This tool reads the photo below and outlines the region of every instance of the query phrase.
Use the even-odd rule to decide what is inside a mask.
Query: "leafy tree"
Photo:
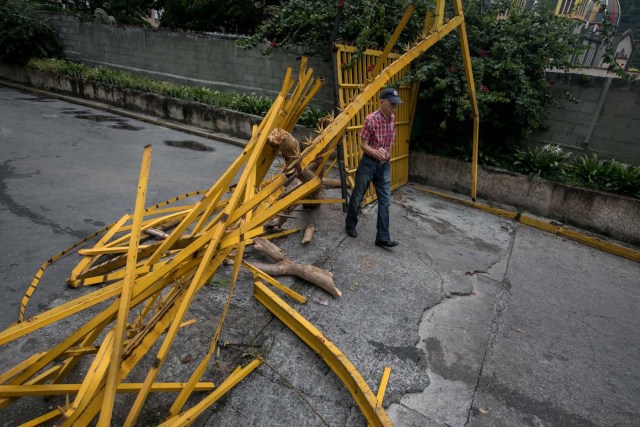
[[[529,9],[519,9],[514,1],[503,0],[488,6],[481,0],[463,1],[480,115],[480,134],[483,151],[493,155],[512,150],[535,131],[544,127],[546,118],[545,106],[552,102],[550,86],[545,70],[551,67],[570,68],[569,58],[580,49],[577,35],[572,35],[573,22],[553,15],[551,11],[542,6]],[[422,57],[414,72],[415,77],[422,82],[420,96],[428,111],[422,118],[424,131],[423,142],[418,144],[419,148],[427,148],[425,141],[447,141],[454,150],[468,152],[470,148],[472,117],[457,34],[447,37]]]
[[[268,18],[258,27],[254,35],[247,41],[241,42],[241,46],[248,48],[256,47],[260,43],[267,41],[274,47],[301,47],[306,54],[319,56],[329,59],[331,36],[337,14],[341,11],[342,17],[336,41],[356,45],[362,49],[383,47],[411,1],[403,0],[388,2],[376,0],[283,0],[280,5],[272,6],[267,9]],[[417,10],[402,35],[400,42],[405,43],[413,39],[424,23],[424,17],[428,6],[431,2],[427,0],[415,0],[413,2]]]
[[[12,63],[22,65],[26,64],[30,58],[42,58],[55,56],[62,57],[62,48],[56,32],[52,29],[42,17],[37,15],[37,10],[33,3],[27,0],[0,0],[0,62]]]
[[[493,152],[503,150],[519,142],[544,125],[546,117],[544,107],[552,101],[551,93],[545,70],[550,67],[569,68],[569,58],[580,49],[576,35],[572,34],[573,22],[553,15],[546,1],[531,9],[520,9],[516,1],[502,0],[489,4],[482,0],[463,0],[464,8],[481,119],[481,135],[484,149]],[[284,0],[278,8],[269,9],[270,16],[244,46],[253,47],[266,40],[274,47],[300,46],[308,54],[327,56],[331,33],[337,13],[342,8],[343,17],[338,33],[339,41],[356,45],[361,49],[383,47],[410,1],[383,2],[376,0],[315,1],[309,0]],[[422,128],[422,143],[418,142],[417,147],[425,148],[425,141],[447,141],[453,150],[469,151],[472,117],[457,34],[451,34],[431,48],[414,67],[413,77],[422,82],[421,97],[426,113],[418,119]],[[416,12],[402,34],[399,45],[412,44],[422,31],[425,13],[434,4],[427,0],[414,1]]]
[[[79,13],[88,16],[92,16],[96,8],[100,8],[115,18],[118,24],[143,24],[143,16],[148,16],[150,9],[157,7],[156,0],[42,0],[49,5],[49,8],[56,8]]]
[[[635,42],[635,50],[631,60],[630,67],[640,68],[640,3],[636,0],[620,0],[621,12],[620,26],[619,26],[618,31],[622,33],[628,29],[632,29]]]
[[[190,0],[158,0],[158,6],[164,9],[161,21],[161,26],[200,31],[217,31],[243,33],[253,33],[263,18],[265,6],[276,4],[278,0],[266,0],[262,2],[257,2],[253,0],[205,0],[194,1]]]

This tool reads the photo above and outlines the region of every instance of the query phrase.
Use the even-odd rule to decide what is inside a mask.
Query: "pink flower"
[[[452,66],[448,68],[448,70],[450,73],[457,74],[458,72],[458,68],[456,66]]]
[[[278,46],[278,43],[274,41],[271,41],[269,42],[271,47],[274,48]]]
[[[370,72],[372,72],[376,65],[377,64],[373,63],[371,64],[367,67],[367,71]]]
[[[345,0],[339,0],[338,4],[339,8],[344,8],[345,4]]]
[[[485,85],[482,85],[481,90],[481,92],[485,93],[489,92],[489,88]]]

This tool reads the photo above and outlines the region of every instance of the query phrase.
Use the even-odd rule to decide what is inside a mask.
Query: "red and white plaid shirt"
[[[387,118],[382,114],[380,110],[376,110],[376,111],[368,115],[365,120],[360,135],[361,139],[374,149],[384,148],[387,154],[386,161],[390,158],[392,145],[395,137],[395,115],[391,115],[391,117]]]

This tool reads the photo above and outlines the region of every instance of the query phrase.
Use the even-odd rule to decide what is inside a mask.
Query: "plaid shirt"
[[[380,110],[376,110],[376,111],[368,115],[365,120],[360,135],[361,139],[369,145],[372,149],[384,148],[387,154],[386,161],[390,158],[392,145],[395,137],[395,115],[393,115],[388,119],[382,114]]]

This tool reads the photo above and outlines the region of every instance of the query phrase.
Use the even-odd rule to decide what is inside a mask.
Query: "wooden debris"
[[[170,236],[166,233],[158,229],[154,228],[149,228],[143,232],[147,234],[154,237],[161,239],[165,239],[169,237]]]
[[[305,230],[301,244],[305,245],[309,243],[312,239],[315,231],[315,226],[311,223],[309,223],[305,229]]]
[[[253,266],[266,273],[272,276],[281,276],[286,275],[298,277],[315,285],[323,289],[335,297],[342,297],[342,292],[336,288],[333,279],[333,274],[329,271],[312,265],[296,263],[288,258],[277,245],[263,238],[258,237],[254,239],[254,245],[255,249],[277,262],[276,264],[258,263],[252,263]]]
[[[341,187],[341,183],[339,179],[329,178],[323,178],[322,181],[324,186],[327,187],[339,188]]]

